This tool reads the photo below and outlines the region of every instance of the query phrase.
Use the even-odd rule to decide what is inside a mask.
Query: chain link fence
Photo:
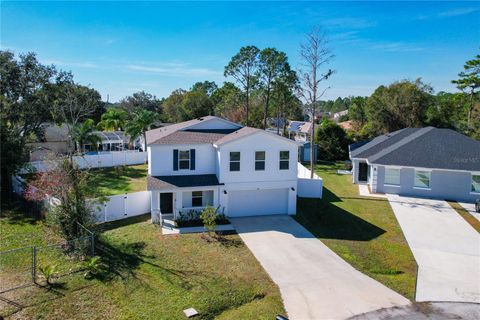
[[[78,238],[60,243],[53,244],[42,246],[30,246],[12,249],[0,252],[0,294],[33,284],[44,283],[46,277],[49,272],[55,277],[62,277],[82,270],[83,266],[83,261],[86,256],[93,256],[95,253],[95,240],[93,232],[92,232],[78,223],[82,236]]]

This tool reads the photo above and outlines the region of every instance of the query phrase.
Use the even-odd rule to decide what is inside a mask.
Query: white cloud
[[[412,44],[405,43],[399,42],[384,42],[386,43],[381,43],[375,44],[371,46],[371,49],[384,51],[389,52],[416,52],[424,50],[424,48],[416,46]]]
[[[470,14],[476,12],[480,10],[480,8],[456,8],[458,9],[453,9],[448,11],[442,12],[437,15],[440,17],[449,17],[460,16]]]
[[[218,76],[223,74],[217,71],[205,68],[196,68],[188,67],[188,65],[183,63],[175,63],[168,63],[160,65],[155,66],[147,65],[139,65],[137,64],[127,65],[127,69],[134,71],[146,72],[151,73],[156,73],[164,75],[175,76]]]

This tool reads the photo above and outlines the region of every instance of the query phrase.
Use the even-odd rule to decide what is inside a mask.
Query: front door
[[[368,167],[367,163],[363,162],[361,162],[360,164],[359,162],[358,180],[362,182],[366,182],[368,178]]]
[[[160,210],[162,214],[169,214],[173,213],[173,193],[160,193]]]

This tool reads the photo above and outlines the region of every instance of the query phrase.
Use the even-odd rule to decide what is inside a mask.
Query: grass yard
[[[126,166],[114,167],[95,169],[91,169],[89,172],[88,182],[91,187],[88,196],[91,197],[108,196],[122,194],[132,192],[143,191],[147,189],[146,182],[148,166],[146,165]]]
[[[145,221],[125,225],[123,220],[119,225],[110,224],[108,228],[117,227],[99,234],[98,251],[107,266],[98,279],[85,280],[80,272],[56,278],[56,286],[49,290],[41,287],[33,286],[0,294],[0,315],[13,319],[185,319],[182,310],[193,306],[202,314],[198,319],[273,319],[276,314],[285,314],[279,290],[236,234],[225,235],[219,240],[210,241],[200,234],[176,236],[161,236],[159,228]],[[3,211],[4,215],[0,221],[2,249],[35,243],[43,243],[56,240],[42,222],[26,220],[20,223],[22,216],[15,208],[8,211]],[[9,275],[14,277],[17,271],[11,261],[0,261],[8,265],[0,265],[4,278]],[[5,303],[5,298],[15,303]]]
[[[476,231],[480,233],[480,221],[478,220],[473,216],[464,208],[458,203],[453,201],[447,201],[452,208],[456,210],[460,216],[462,216]]]
[[[323,199],[300,199],[296,219],[308,229],[331,249],[357,269],[382,283],[410,299],[414,299],[416,281],[417,265],[387,199],[362,197],[358,195],[358,186],[352,184],[350,175],[338,175],[335,170],[344,168],[342,164],[336,165],[320,165],[316,166],[316,173],[324,180]]]

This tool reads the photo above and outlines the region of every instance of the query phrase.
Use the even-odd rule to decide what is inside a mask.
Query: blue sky
[[[224,80],[223,69],[231,57],[244,45],[255,45],[260,48],[274,47],[287,53],[292,66],[299,67],[298,49],[305,33],[314,25],[320,24],[328,31],[331,47],[336,56],[331,66],[337,71],[328,84],[331,88],[325,98],[354,95],[370,95],[377,86],[402,79],[415,79],[420,76],[437,91],[456,91],[450,82],[462,68],[464,61],[478,53],[480,45],[480,2],[217,2],[141,2],[48,2],[1,2],[1,48],[18,52],[35,51],[41,62],[56,64],[59,68],[72,71],[77,82],[97,89],[105,100],[109,94],[110,101],[115,101],[142,89],[163,98],[176,88],[188,88],[197,81],[211,80],[221,84]]]

